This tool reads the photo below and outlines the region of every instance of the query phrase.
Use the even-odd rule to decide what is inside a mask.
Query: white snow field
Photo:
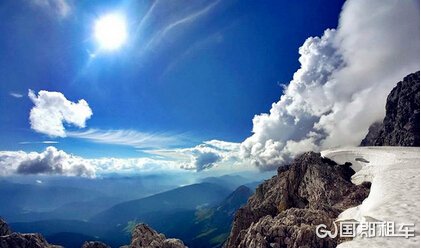
[[[339,215],[338,220],[355,220],[360,222],[379,221],[390,221],[395,222],[397,230],[400,224],[416,224],[410,229],[415,229],[415,237],[406,238],[404,237],[375,237],[365,238],[357,237],[350,241],[340,244],[338,248],[381,247],[405,248],[408,247],[420,247],[420,153],[420,149],[409,147],[345,147],[347,148],[330,149],[322,152],[322,156],[329,158],[339,163],[351,162],[356,173],[352,178],[352,183],[359,184],[365,181],[370,181],[372,184],[370,194],[359,206],[348,209]]]

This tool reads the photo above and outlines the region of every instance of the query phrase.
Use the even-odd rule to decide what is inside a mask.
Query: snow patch
[[[360,184],[365,181],[370,181],[372,184],[369,196],[363,201],[361,205],[346,210],[338,216],[338,220],[348,220],[353,219],[361,222],[378,220],[379,221],[393,221],[396,225],[405,224],[415,224],[415,236],[407,239],[402,237],[393,237],[355,238],[351,241],[340,244],[338,248],[371,247],[420,247],[420,148],[406,147],[349,147],[345,148],[331,149],[322,152],[322,156],[329,158],[338,163],[352,162],[352,167],[356,172],[351,179],[354,184]]]

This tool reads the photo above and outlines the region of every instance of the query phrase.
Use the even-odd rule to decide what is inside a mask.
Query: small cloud
[[[194,147],[188,148],[177,149],[157,150],[149,151],[147,152],[156,155],[176,161],[180,164],[180,168],[184,169],[189,170],[201,171],[213,168],[213,167],[225,164],[229,164],[234,165],[238,161],[240,145],[239,143],[228,142],[224,141],[216,140],[212,140],[210,141],[206,141]]]
[[[57,141],[42,141],[43,144],[56,144],[60,142]]]
[[[22,94],[14,92],[10,92],[9,95],[15,98],[21,98],[24,96]]]
[[[217,163],[222,160],[222,156],[220,155],[216,152],[210,151],[206,151],[194,150],[192,153],[192,159],[190,163],[188,163],[181,165],[181,168],[189,170],[193,170],[200,171],[212,168]]]
[[[43,90],[39,91],[37,96],[32,90],[29,90],[28,96],[31,99],[35,106],[31,109],[29,118],[30,120],[31,128],[37,132],[51,136],[66,137],[64,122],[80,128],[84,128],[86,124],[86,120],[92,116],[92,111],[87,102],[83,98],[77,102],[78,103],[69,101],[61,92],[51,92]]]
[[[36,180],[37,185],[38,184],[42,184],[44,182],[41,180]]]
[[[24,145],[27,144],[57,144],[60,142],[56,141],[23,141],[21,142],[18,143]]]

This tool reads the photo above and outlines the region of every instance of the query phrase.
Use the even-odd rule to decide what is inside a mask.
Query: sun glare
[[[111,50],[115,50],[119,48],[126,42],[127,36],[127,28],[125,19],[123,16],[115,14],[108,14],[98,19],[95,24],[94,33],[96,39],[101,49]]]

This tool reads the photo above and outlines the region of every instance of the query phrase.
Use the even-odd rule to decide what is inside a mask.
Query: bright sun
[[[125,18],[123,16],[116,14],[109,14],[104,16],[103,16],[98,19],[95,24],[94,33],[96,39],[101,49],[114,50],[120,48],[125,42],[127,38],[127,30]]]

